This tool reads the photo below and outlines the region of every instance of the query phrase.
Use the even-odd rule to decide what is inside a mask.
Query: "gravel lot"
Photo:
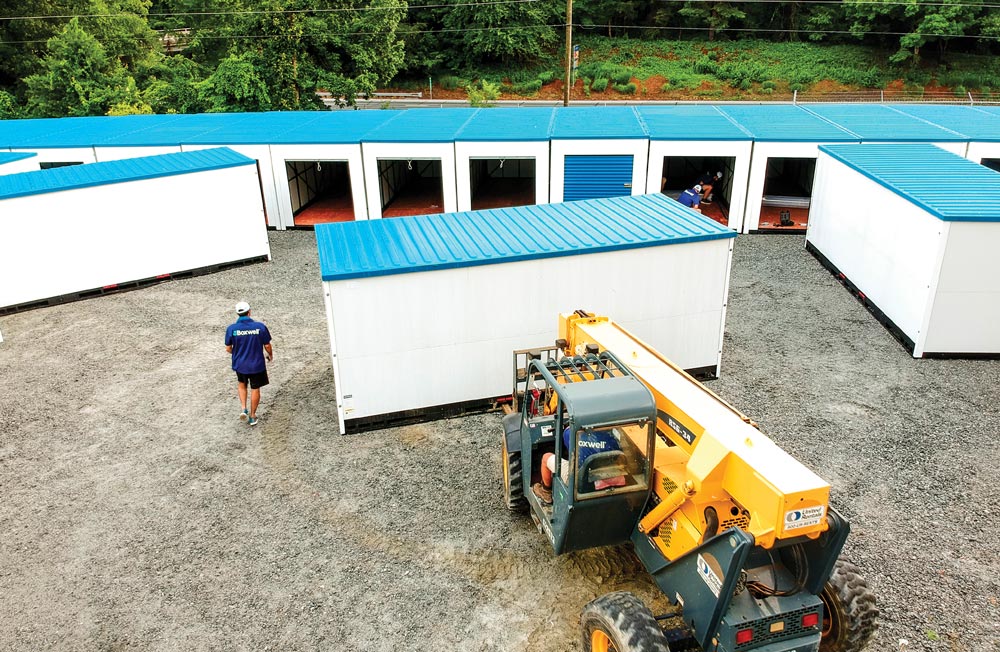
[[[528,520],[509,515],[500,503],[499,415],[482,415],[343,438],[337,435],[329,354],[314,238],[310,232],[271,232],[274,262],[0,318],[0,650],[424,650],[578,650],[578,612],[591,599],[610,590],[632,590],[660,609],[664,602],[627,547],[553,556]],[[1000,650],[1000,544],[986,513],[999,503],[1000,361],[914,360],[803,248],[800,236],[742,236],[737,240],[721,379],[709,385],[758,421],[775,440],[833,484],[834,502],[854,524],[845,554],[862,568],[879,600],[883,622],[871,650],[897,650],[900,637],[910,640],[910,650]],[[238,422],[235,390],[222,340],[234,302],[245,297],[275,334],[275,357],[257,428]]]

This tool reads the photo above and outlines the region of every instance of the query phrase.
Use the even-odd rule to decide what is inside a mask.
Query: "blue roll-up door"
[[[565,157],[564,174],[564,188],[563,201],[567,201],[624,196],[631,195],[633,155],[570,155]]]

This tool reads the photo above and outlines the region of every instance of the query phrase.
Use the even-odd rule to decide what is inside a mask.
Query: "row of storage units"
[[[255,161],[227,148],[210,149],[7,174],[0,164],[0,230],[3,234],[4,252],[0,259],[0,279],[17,281],[0,283],[0,314],[13,312],[160,282],[171,277],[187,276],[271,259]]]
[[[676,197],[704,173],[723,172],[712,202],[702,208],[705,214],[739,232],[806,230],[817,157],[822,145],[854,143],[931,143],[988,166],[1000,167],[1000,113],[989,107],[957,105],[815,104],[700,104],[496,109],[440,109],[137,116],[0,121],[0,150],[34,154],[33,164],[45,168],[226,146],[256,161],[267,222],[272,228],[311,227],[318,223],[449,212],[660,192]]]
[[[326,306],[340,433],[346,433],[432,415],[446,415],[496,404],[512,394],[515,350],[552,346],[557,335],[558,314],[580,309],[609,316],[698,377],[715,377],[719,371],[734,232],[660,194],[653,194],[455,213],[317,225],[316,236]],[[683,277],[684,283],[656,282]]]

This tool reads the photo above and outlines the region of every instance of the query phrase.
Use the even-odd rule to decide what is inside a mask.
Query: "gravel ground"
[[[0,586],[0,648],[7,650],[326,650],[422,650],[429,644],[455,650],[579,650],[577,620],[583,604],[609,590],[632,590],[660,610],[664,601],[626,546],[553,557],[529,520],[509,515],[500,503],[499,415],[481,415],[342,438],[337,435],[328,345],[313,235],[307,232],[270,233],[274,262],[0,318]],[[833,484],[834,503],[854,524],[845,554],[863,569],[883,611],[881,629],[869,650],[895,650],[899,638],[909,638],[911,650],[1000,650],[1000,544],[985,515],[1000,500],[998,456],[1000,361],[915,361],[803,248],[798,236],[740,236],[737,241],[721,379],[709,386],[756,419],[775,440]],[[236,299],[247,298],[275,335],[275,358],[258,425],[254,430],[241,423],[222,335]]]

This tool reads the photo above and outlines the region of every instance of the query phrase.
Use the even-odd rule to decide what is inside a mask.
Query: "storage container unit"
[[[0,261],[0,314],[157,282],[180,273],[187,275],[270,258],[269,249],[254,161],[225,148],[205,151],[164,155],[0,176],[0,230],[4,235],[4,253]]]
[[[646,187],[648,152],[648,135],[633,106],[604,106],[600,107],[557,107],[551,131],[551,145],[550,200],[555,202],[645,194]],[[658,192],[658,186],[648,191]]]
[[[646,186],[649,192],[661,191],[675,199],[702,175],[723,172],[723,178],[712,191],[713,201],[701,206],[702,213],[740,232],[742,227],[753,140],[749,134],[712,105],[680,105],[676,106],[643,106],[636,108],[649,136],[649,158]]]
[[[23,172],[39,170],[36,154],[27,152],[6,152],[0,151],[0,175],[14,174]]]
[[[360,140],[364,134],[396,116],[398,111],[326,111],[307,115],[291,129],[270,138],[271,174],[275,184],[279,227],[312,227],[321,222],[361,220],[369,219]]]
[[[555,112],[554,108],[497,108],[479,110],[461,129],[455,137],[455,146],[458,210],[463,211],[547,203],[549,199],[549,133]]]
[[[808,219],[811,193],[818,147],[823,143],[860,142],[859,137],[795,105],[725,105],[718,108],[752,135],[754,140],[742,233],[787,231],[804,234]]]
[[[394,217],[457,211],[457,198],[455,160],[455,137],[478,109],[455,108],[451,109],[412,109],[400,112],[389,120],[371,130],[363,137],[362,146],[369,218]]]
[[[387,220],[318,225],[316,233],[329,329],[340,432],[405,420],[417,414],[448,414],[468,407],[481,407],[511,392],[513,350],[551,345],[557,335],[557,314],[582,308],[611,316],[682,366],[706,378],[718,374],[734,232],[660,194]]]
[[[802,106],[811,112],[861,137],[863,143],[930,143],[961,156],[965,156],[968,138],[962,134],[913,116],[890,106],[879,104],[811,104]]]
[[[932,355],[995,355],[1000,353],[1000,238],[1000,174],[929,144],[864,145],[821,146],[813,197],[814,207],[806,238],[808,248],[850,287],[917,357]]]

